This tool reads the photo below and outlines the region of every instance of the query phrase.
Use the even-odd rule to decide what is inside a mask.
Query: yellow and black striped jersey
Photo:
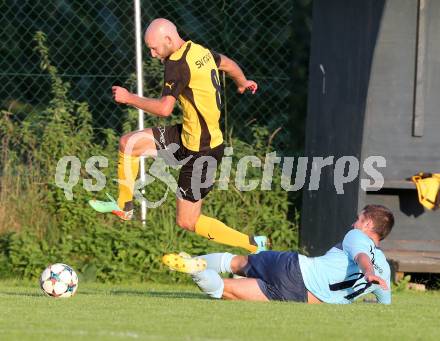
[[[163,86],[162,96],[171,95],[180,101],[183,110],[182,143],[188,149],[194,151],[202,151],[211,149],[218,146],[223,143],[223,136],[219,125],[220,113],[221,97],[220,93],[221,89],[219,78],[218,66],[220,62],[220,55],[217,54],[202,46],[191,41],[187,41],[164,62],[165,66],[164,87]]]

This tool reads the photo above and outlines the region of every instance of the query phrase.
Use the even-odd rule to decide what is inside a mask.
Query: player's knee
[[[184,217],[177,217],[176,220],[176,224],[183,229],[190,231],[195,231],[195,226],[196,222],[195,220]]]
[[[248,257],[246,256],[234,256],[231,261],[231,269],[234,274],[240,274],[244,268],[248,263]]]
[[[126,147],[128,143],[128,141],[131,135],[130,134],[126,134],[122,136],[121,137],[119,141],[119,149],[121,152],[125,152]]]

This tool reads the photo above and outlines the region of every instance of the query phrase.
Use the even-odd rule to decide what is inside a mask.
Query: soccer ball
[[[77,289],[78,285],[78,279],[77,275],[73,269],[69,266],[65,264],[60,263],[56,263],[48,266],[43,272],[40,277],[40,286],[44,293],[49,296],[56,298],[66,298],[70,297],[74,295]]]

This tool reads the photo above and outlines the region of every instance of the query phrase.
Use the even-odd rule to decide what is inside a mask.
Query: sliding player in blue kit
[[[348,231],[342,241],[330,249],[325,255],[318,257],[309,257],[293,252],[267,251],[246,256],[238,256],[227,253],[217,253],[193,257],[185,253],[164,255],[163,261],[170,269],[190,274],[201,290],[211,297],[238,300],[268,301],[272,300],[314,303],[326,303],[347,304],[368,293],[375,294],[378,303],[391,304],[390,278],[391,274],[389,265],[383,252],[378,248],[380,243],[391,231],[394,224],[394,216],[388,208],[380,205],[367,205],[359,214],[350,231]],[[222,279],[218,273],[231,273],[246,277],[238,279],[234,278]]]

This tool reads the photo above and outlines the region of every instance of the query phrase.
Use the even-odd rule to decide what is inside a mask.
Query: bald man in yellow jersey
[[[171,126],[149,128],[124,135],[120,140],[118,169],[119,191],[118,201],[104,201],[90,200],[90,204],[97,212],[112,212],[124,220],[131,220],[133,213],[133,194],[135,181],[138,174],[140,156],[157,156],[158,152],[168,149],[171,144],[178,145],[178,150],[173,152],[173,158],[184,162],[180,172],[178,182],[176,213],[176,225],[219,243],[243,248],[253,253],[265,250],[267,246],[267,238],[263,236],[249,236],[233,229],[216,219],[201,214],[202,200],[212,188],[216,169],[224,153],[223,137],[219,124],[221,99],[220,94],[219,70],[225,72],[235,83],[240,94],[248,90],[254,94],[259,86],[253,81],[247,79],[238,65],[232,60],[191,41],[185,41],[181,39],[174,24],[166,19],[160,18],[152,21],[145,33],[144,39],[153,57],[161,60],[165,66],[164,83],[161,99],[140,97],[119,86],[112,87],[114,101],[136,107],[158,117],[169,117],[172,112],[177,99],[180,103],[183,111],[183,124]]]

